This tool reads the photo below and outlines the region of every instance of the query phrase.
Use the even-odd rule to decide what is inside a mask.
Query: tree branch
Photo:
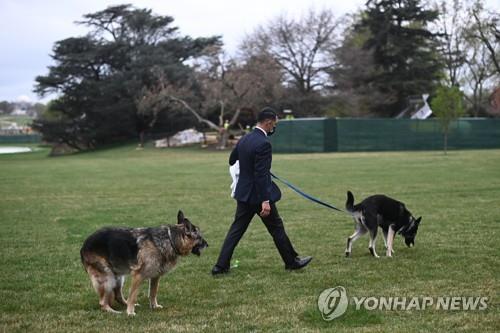
[[[198,121],[198,122],[203,123],[207,125],[211,128],[219,132],[221,128],[209,120],[202,117],[185,101],[181,99],[171,95],[169,95],[169,99],[180,104],[194,115]]]

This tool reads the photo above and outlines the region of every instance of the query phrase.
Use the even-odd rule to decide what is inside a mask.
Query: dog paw
[[[136,313],[133,311],[127,311],[127,315],[130,317],[136,316]]]
[[[158,304],[152,304],[151,307],[153,309],[162,309],[163,307],[162,305]]]
[[[115,310],[109,306],[102,309],[105,310],[103,311],[110,313],[116,314],[120,314],[122,312],[118,311]]]
[[[351,255],[351,253],[349,252],[345,252],[345,257],[350,257]]]
[[[395,250],[394,249],[391,250],[393,255],[394,253],[395,255]],[[386,252],[387,250],[387,246],[385,246]]]

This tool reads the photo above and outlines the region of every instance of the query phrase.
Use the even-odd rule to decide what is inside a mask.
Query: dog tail
[[[345,206],[347,211],[349,212],[353,212],[354,208],[354,197],[352,193],[353,192],[347,191],[347,197],[346,206]]]

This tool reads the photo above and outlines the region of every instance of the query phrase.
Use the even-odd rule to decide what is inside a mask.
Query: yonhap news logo
[[[346,289],[341,286],[336,286],[338,287],[326,289],[319,295],[318,300],[318,307],[321,313],[322,317],[325,321],[330,321],[344,314],[347,309],[348,305],[348,301]]]
[[[442,311],[482,311],[488,309],[488,297],[472,296],[453,296],[425,297],[386,297],[382,296],[376,297],[353,297],[349,300],[346,289],[342,286],[322,290],[318,298],[318,308],[324,321],[330,321],[343,315],[347,310],[349,304],[353,304],[356,311],[361,309],[369,311],[381,310],[382,311],[417,311],[431,309]]]

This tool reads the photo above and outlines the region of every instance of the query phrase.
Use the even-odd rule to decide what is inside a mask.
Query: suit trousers
[[[229,268],[231,258],[235,248],[247,229],[253,217],[261,211],[261,204],[250,204],[238,201],[234,220],[227,234],[224,242],[216,265],[221,268]],[[270,203],[271,211],[267,217],[261,219],[272,237],[280,255],[285,265],[289,265],[293,263],[298,254],[294,249],[285,231],[283,222],[274,203]]]

